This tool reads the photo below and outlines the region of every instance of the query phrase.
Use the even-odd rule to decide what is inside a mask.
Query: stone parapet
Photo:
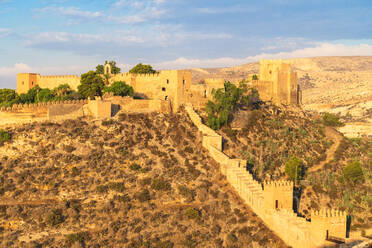
[[[213,130],[203,124],[202,120],[199,115],[195,112],[190,103],[185,106],[186,112],[194,124],[203,135],[203,146],[214,160],[220,164],[221,168],[221,173],[226,176],[227,180],[245,202],[265,223],[271,229],[285,242],[289,245],[295,248],[306,248],[321,247],[330,244],[327,240],[330,237],[346,238],[346,213],[334,210],[330,210],[312,211],[312,218],[311,223],[304,218],[299,217],[293,211],[293,182],[284,180],[274,181],[267,181],[262,184],[253,178],[253,175],[246,169],[247,161],[238,159],[230,159],[222,150],[222,137]]]

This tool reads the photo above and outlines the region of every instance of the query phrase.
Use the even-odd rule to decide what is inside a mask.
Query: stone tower
[[[111,64],[106,61],[105,63],[104,70],[104,74],[106,74],[111,75],[112,73],[112,68]]]
[[[280,60],[260,60],[260,71],[259,80],[254,80],[253,84],[259,92],[261,99],[267,101],[271,101],[276,104],[301,104],[301,97],[302,99],[301,91],[298,85],[298,80],[297,73],[293,71],[291,65]]]
[[[289,181],[282,180],[280,181],[274,181],[266,182],[264,185],[264,209],[267,210],[282,209],[286,209],[292,211],[293,209],[293,182]]]

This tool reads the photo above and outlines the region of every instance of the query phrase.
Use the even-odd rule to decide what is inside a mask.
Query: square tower
[[[300,90],[298,84],[297,73],[293,71],[291,65],[280,60],[260,60],[260,72],[259,81],[254,81],[253,84],[258,90],[262,99],[266,101],[271,101],[276,104],[301,104],[301,94],[299,94]]]
[[[17,75],[17,92],[18,94],[27,93],[28,91],[29,90],[34,87],[38,84],[38,80],[40,76],[39,74],[33,73],[20,73],[18,74]]]

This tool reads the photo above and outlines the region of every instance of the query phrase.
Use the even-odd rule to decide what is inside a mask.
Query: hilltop
[[[294,68],[298,73],[299,82],[303,91],[303,108],[307,110],[326,112],[330,112],[341,115],[343,120],[347,124],[339,130],[349,136],[371,135],[372,131],[372,56],[355,56],[353,57],[325,57],[303,58],[284,60],[291,63]],[[252,63],[243,65],[225,68],[202,69],[198,68],[192,70],[194,83],[198,82],[206,78],[223,78],[234,81],[243,79],[248,77],[248,74],[259,73],[259,63]]]

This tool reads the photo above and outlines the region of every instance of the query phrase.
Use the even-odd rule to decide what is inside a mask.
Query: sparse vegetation
[[[304,171],[303,170],[303,163],[298,157],[294,156],[293,156],[286,162],[285,167],[285,171],[287,175],[292,181],[296,183],[300,180],[302,179]]]
[[[223,245],[227,234],[243,226],[249,227],[248,235],[252,235],[256,232],[264,233],[269,239],[258,238],[263,247],[286,247],[249,209],[245,209],[241,202],[236,200],[232,192],[225,190],[225,185],[215,177],[219,172],[218,166],[208,155],[202,147],[201,136],[184,113],[170,114],[123,114],[106,125],[84,120],[71,120],[60,123],[38,123],[18,126],[7,129],[24,146],[20,147],[15,143],[9,143],[7,150],[0,148],[0,171],[3,177],[0,178],[0,202],[0,219],[13,223],[12,229],[5,228],[1,233],[0,246],[9,247],[8,241],[14,242],[9,246],[24,247],[31,244],[22,243],[22,237],[36,236],[47,231],[48,236],[41,235],[34,243],[44,247],[99,247],[182,247],[184,241],[189,240],[184,244],[205,247],[211,244]],[[254,242],[236,234],[238,239],[235,244],[241,247],[250,246]],[[232,210],[236,208],[242,209],[240,213],[246,217],[245,222],[230,222],[231,219],[238,218]],[[219,228],[205,228],[205,226],[214,227],[215,223],[219,223]],[[72,233],[61,233],[60,230],[71,230]],[[7,202],[2,201],[5,194]],[[38,142],[41,136],[44,142]]]
[[[206,106],[207,118],[207,125],[211,128],[215,130],[219,129],[223,126],[227,126],[230,121],[231,121],[233,113],[239,109],[246,107],[253,108],[257,108],[259,104],[259,98],[257,89],[252,88],[248,90],[244,81],[243,80],[238,88],[233,84],[229,82],[225,82],[224,89],[213,90],[212,93],[215,101],[208,101]]]
[[[4,144],[6,142],[10,141],[12,137],[10,133],[4,130],[0,129],[0,145]]]
[[[343,170],[343,176],[345,180],[349,183],[354,185],[355,184],[360,183],[364,181],[364,177],[361,163],[358,161],[354,161],[349,163],[348,163]]]
[[[344,126],[344,122],[343,124],[340,120],[340,117],[334,114],[325,112],[327,113],[325,113],[322,114],[322,118],[324,125],[329,126],[335,127]]]
[[[130,86],[125,83],[126,82],[119,81],[115,81],[117,82],[113,82],[110,86],[105,86],[104,91],[105,92],[111,92],[115,95],[113,96],[123,96],[121,97],[128,96],[133,96],[134,94],[134,89]]]

